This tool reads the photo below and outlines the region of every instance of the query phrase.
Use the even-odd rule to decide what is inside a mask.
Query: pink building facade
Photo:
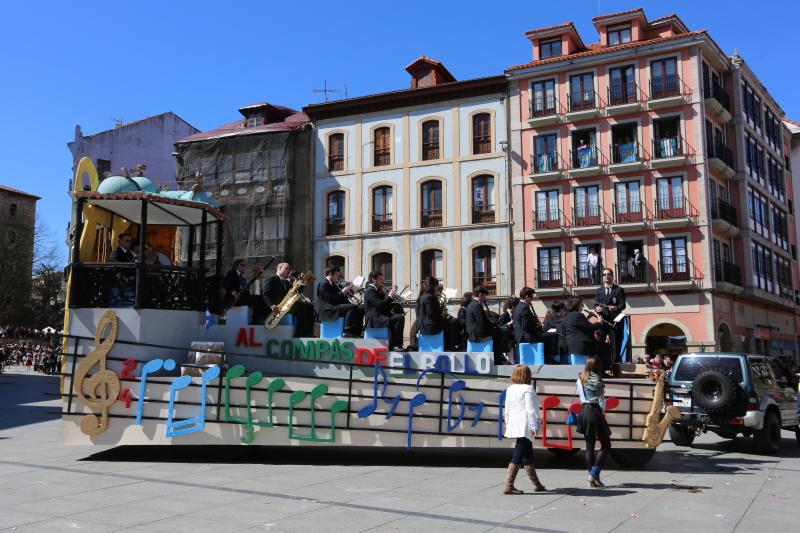
[[[764,180],[751,184],[748,150],[756,133],[741,124],[740,70],[705,31],[690,31],[676,15],[648,21],[641,9],[594,18],[599,40],[586,46],[571,23],[526,32],[533,49],[533,61],[506,69],[510,84],[510,109],[515,287],[533,286],[541,299],[539,313],[552,302],[579,293],[590,306],[601,277],[589,266],[588,255],[597,252],[602,266],[614,269],[618,283],[626,289],[634,355],[706,349],[743,350],[794,356],[796,352],[795,300],[796,272],[794,221],[791,214],[791,177],[780,155],[786,131],[779,125],[766,136],[766,121],[784,114],[760,86],[761,139]],[[772,202],[758,224],[748,224],[754,192],[781,191],[774,204],[777,227],[772,231]],[[645,263],[635,266],[637,253],[641,253]]]

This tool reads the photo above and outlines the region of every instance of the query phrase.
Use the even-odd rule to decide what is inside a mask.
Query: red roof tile
[[[20,196],[36,199],[37,200],[42,198],[23,191],[11,188],[6,186],[0,185],[0,191],[1,191]]]
[[[574,22],[571,21],[551,26],[529,30],[525,32],[526,36],[530,34],[542,32],[560,28],[574,26]]]
[[[592,21],[594,22],[622,15],[631,14],[639,12],[644,18],[644,9],[640,8],[636,8],[609,14],[600,15],[593,17]]]
[[[298,112],[289,116],[282,122],[272,123],[250,128],[244,127],[245,120],[243,119],[228,123],[208,131],[199,133],[176,140],[176,143],[192,142],[230,136],[245,135],[261,133],[294,131],[301,128],[310,121],[308,116],[304,113]]]

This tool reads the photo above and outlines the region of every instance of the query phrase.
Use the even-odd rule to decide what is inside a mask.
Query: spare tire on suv
[[[735,381],[733,377],[717,369],[709,369],[698,374],[693,381],[692,394],[694,405],[702,408],[709,414],[723,414],[731,411],[738,406],[742,388]]]

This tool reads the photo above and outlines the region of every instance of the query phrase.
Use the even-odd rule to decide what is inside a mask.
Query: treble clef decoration
[[[75,369],[76,394],[79,400],[94,413],[99,411],[100,417],[96,414],[87,414],[80,420],[80,428],[84,434],[92,436],[100,434],[108,428],[108,409],[118,400],[120,389],[120,383],[117,375],[106,367],[107,356],[114,344],[117,332],[117,316],[112,310],[106,310],[100,318],[95,334],[95,346],[78,364]],[[95,365],[99,367],[98,371],[87,377],[89,373]],[[103,340],[103,335],[110,326],[110,330]],[[85,386],[87,393],[83,394]]]

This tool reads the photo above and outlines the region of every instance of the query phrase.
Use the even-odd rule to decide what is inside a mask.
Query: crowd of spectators
[[[45,331],[19,326],[0,326],[0,373],[4,367],[15,366],[24,366],[28,371],[46,374],[58,374],[61,335],[57,332],[51,331]]]
[[[664,370],[668,375],[671,371],[673,366],[673,360],[671,356],[667,355],[663,356],[659,354],[652,356],[647,354],[643,355],[637,356],[634,359],[634,363],[639,364],[643,364],[652,369],[659,369]]]

